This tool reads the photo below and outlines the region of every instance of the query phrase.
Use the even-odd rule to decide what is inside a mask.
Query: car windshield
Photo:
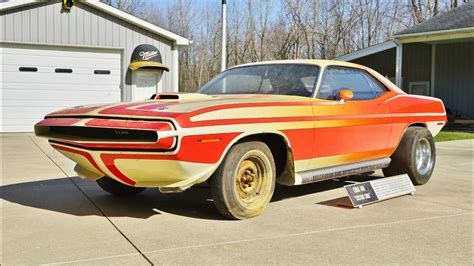
[[[319,73],[319,67],[315,65],[301,64],[269,64],[265,65],[257,65],[234,68],[226,71],[220,74],[198,90],[199,93],[208,94],[271,94],[301,96],[311,96]]]

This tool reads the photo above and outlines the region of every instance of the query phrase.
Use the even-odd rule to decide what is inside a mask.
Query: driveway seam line
[[[108,220],[108,221],[129,243],[150,265],[154,265],[152,261],[128,238],[112,221],[98,205],[79,187],[72,179],[49,155],[44,152],[34,140],[30,135],[31,142],[32,141],[39,150],[51,161],[57,166],[60,170],[70,181],[88,200],[102,215],[102,216]]]
[[[440,149],[453,150],[462,150],[469,151],[473,151],[473,149],[471,148],[463,148],[451,147],[447,147],[439,146],[437,147],[436,148],[436,149]]]
[[[66,261],[56,262],[41,264],[42,265],[58,265],[74,263],[80,262],[95,261],[99,260],[108,259],[114,258],[131,256],[136,255],[140,255],[137,253],[127,253],[129,254],[124,254],[107,256],[90,258],[74,260],[70,261]]]
[[[148,251],[143,253],[155,253],[160,252],[177,250],[184,249],[205,247],[239,243],[277,238],[289,237],[302,235],[306,235],[316,233],[321,233],[341,230],[354,229],[365,227],[381,225],[386,225],[399,223],[420,221],[427,220],[446,218],[468,215],[472,215],[473,213],[463,213],[459,214],[449,215],[423,218],[403,221],[399,221],[383,223],[368,225],[363,225],[351,227],[347,227],[316,231],[312,231],[299,233],[260,238],[239,240],[233,241],[222,242],[211,244],[200,245],[180,247]],[[112,256],[90,258],[77,260],[69,261],[58,262],[45,264],[46,265],[55,265],[71,263],[89,261],[93,261],[110,258],[131,256],[137,253],[131,253],[129,254],[124,254]]]
[[[429,217],[409,220],[373,224],[354,226],[342,227],[338,228],[321,230],[302,232],[300,233],[271,236],[259,238],[255,238],[238,240],[221,242],[207,244],[186,246],[178,247],[147,251],[143,253],[147,254],[170,251],[187,249],[208,247],[219,246],[230,244],[235,244],[249,242],[265,240],[282,238],[299,236],[330,232],[346,230],[363,228],[375,226],[379,226],[405,223],[422,221],[455,217],[461,216],[470,215],[474,214],[472,211],[468,213],[463,213],[450,215]]]
[[[422,202],[432,203],[440,205],[447,207],[448,207],[462,211],[474,212],[473,211],[473,209],[463,208],[464,207],[459,207],[449,204],[442,202],[431,201],[427,199],[423,199],[421,198],[418,200],[424,201]]]

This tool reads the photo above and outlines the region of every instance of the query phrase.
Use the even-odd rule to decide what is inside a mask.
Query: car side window
[[[378,97],[388,91],[386,87],[378,80],[368,73],[364,71],[363,73],[367,80],[367,81],[373,92],[376,96],[374,97]]]
[[[301,78],[301,81],[304,85],[307,90],[311,93],[313,89],[316,82],[316,76],[307,76],[309,77],[305,77]]]
[[[332,100],[337,100],[339,91],[346,89],[350,89],[354,95],[353,100],[366,100],[375,98],[386,92],[386,88],[365,71],[360,69],[341,67],[335,67],[331,66],[326,69],[323,77],[317,97],[321,99]]]

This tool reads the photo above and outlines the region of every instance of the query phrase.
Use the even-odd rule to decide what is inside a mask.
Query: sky
[[[193,0],[192,2],[198,3],[206,5],[207,4],[214,4],[220,6],[222,2],[222,0]],[[169,6],[169,5],[175,1],[176,0],[145,0],[146,2],[151,3],[156,3],[164,6],[165,7]],[[256,2],[266,3],[271,4],[272,0],[253,0]],[[231,2],[244,2],[244,0],[226,0],[227,2],[227,4],[231,4]],[[186,1],[190,1],[192,0],[188,0]]]

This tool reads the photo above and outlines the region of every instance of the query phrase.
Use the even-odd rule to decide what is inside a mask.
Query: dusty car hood
[[[79,116],[84,117],[89,116],[93,117],[102,116],[108,117],[149,118],[167,118],[165,117],[174,118],[184,115],[189,116],[200,114],[207,111],[211,112],[220,109],[233,108],[236,106],[266,106],[281,105],[283,106],[294,103],[302,103],[309,102],[310,98],[297,96],[275,95],[214,95],[214,96],[196,93],[183,94],[177,93],[175,94],[160,94],[156,97],[165,99],[160,99],[131,102],[124,102],[112,104],[79,106],[73,107],[48,114],[46,117],[64,117]]]

